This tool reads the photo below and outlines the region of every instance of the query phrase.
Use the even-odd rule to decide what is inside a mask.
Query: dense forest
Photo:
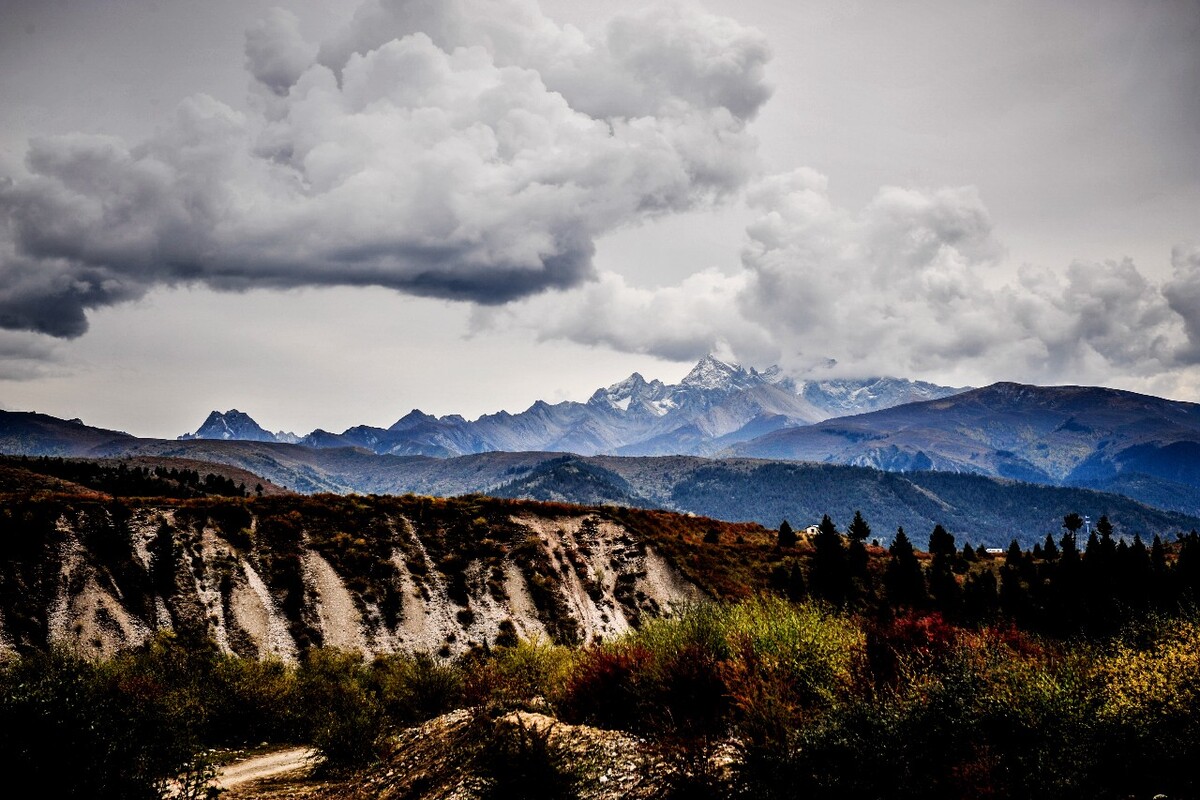
[[[211,496],[232,497],[248,497],[247,485],[215,473],[177,467],[132,465],[120,460],[65,459],[57,457],[0,456],[0,466],[56,478],[117,497],[146,497],[191,498]]]

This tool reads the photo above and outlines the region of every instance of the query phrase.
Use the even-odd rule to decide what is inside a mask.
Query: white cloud
[[[760,214],[749,226],[739,273],[702,272],[676,286],[652,290],[630,288],[617,276],[604,276],[599,283],[557,297],[530,300],[509,311],[505,324],[524,324],[548,335],[680,360],[695,358],[723,343],[744,362],[763,365],[777,358],[795,374],[899,375],[959,381],[1010,378],[1043,382],[1122,382],[1177,390],[1193,379],[1181,374],[1166,387],[1161,376],[1200,359],[1200,249],[1175,249],[1175,278],[1162,288],[1144,276],[1130,260],[1072,264],[1062,273],[1027,266],[1007,280],[1001,268],[1005,251],[994,235],[990,214],[972,187],[922,190],[885,187],[857,214],[836,205],[830,197],[826,178],[809,168],[763,178],[747,194],[748,204]]]
[[[225,289],[311,285],[378,285],[408,293],[495,304],[588,280],[596,235],[658,215],[704,206],[737,190],[755,170],[755,144],[744,127],[768,96],[762,68],[769,55],[761,34],[726,19],[670,6],[616,19],[596,38],[555,23],[525,0],[458,0],[454,2],[378,2],[365,3],[347,29],[319,49],[303,41],[294,16],[276,11],[246,35],[246,65],[257,86],[252,112],[242,114],[206,95],[187,99],[153,138],[133,146],[114,138],[76,134],[31,142],[26,176],[0,185],[0,326],[74,337],[87,329],[86,310],[136,297],[157,284],[201,283]]]
[[[532,328],[541,340],[563,339],[584,344],[598,344],[625,352],[647,354],[671,360],[686,361],[708,352],[734,352],[757,363],[777,358],[777,348],[768,330],[742,315],[732,300],[746,290],[747,275],[727,276],[715,270],[704,270],[689,276],[677,286],[653,289],[630,286],[621,275],[604,271],[596,281],[568,292],[545,294],[502,309],[477,310],[472,328],[478,333],[492,329],[507,329],[524,326]]]

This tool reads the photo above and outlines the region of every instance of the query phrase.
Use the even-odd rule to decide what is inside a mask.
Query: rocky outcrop
[[[235,500],[129,505],[117,501],[34,498],[10,501],[4,509],[11,535],[4,540],[0,576],[0,648],[37,648],[60,643],[91,655],[107,655],[144,642],[159,630],[213,641],[221,650],[249,657],[294,660],[306,647],[328,645],[369,655],[419,650],[446,656],[517,637],[580,643],[612,638],[681,603],[697,601],[703,594],[647,542],[599,510],[486,499],[318,497],[243,502]]]

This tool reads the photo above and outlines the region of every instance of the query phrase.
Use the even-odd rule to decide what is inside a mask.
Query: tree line
[[[959,546],[954,535],[939,524],[930,532],[926,553],[919,553],[902,527],[898,529],[885,554],[875,541],[876,558],[872,558],[866,543],[872,528],[858,511],[843,535],[826,514],[811,539],[808,556],[773,568],[771,586],[794,600],[810,597],[844,609],[869,611],[886,617],[907,612],[937,612],[952,622],[976,626],[1006,620],[1030,630],[1061,636],[1078,633],[1109,634],[1133,618],[1150,613],[1172,613],[1194,608],[1200,596],[1200,535],[1194,530],[1166,542],[1156,533],[1148,546],[1138,533],[1131,538],[1117,536],[1108,516],[1102,516],[1081,542],[1082,517],[1074,512],[1064,516],[1062,536],[1047,535],[1044,541],[1024,550],[1015,538],[1002,556],[966,542]],[[797,549],[798,536],[785,519],[778,529],[777,548],[785,553]]]

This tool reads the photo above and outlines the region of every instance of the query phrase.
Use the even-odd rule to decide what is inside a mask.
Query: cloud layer
[[[740,269],[728,274],[704,271],[675,286],[653,289],[631,287],[618,275],[603,274],[597,283],[553,296],[533,298],[503,311],[480,315],[483,324],[531,326],[542,334],[682,360],[717,349],[752,364],[780,363],[797,375],[850,375],[959,376],[962,381],[1011,377],[1048,382],[1159,379],[1200,362],[1200,248],[1175,248],[1173,277],[1162,286],[1146,278],[1130,260],[1071,264],[1063,273],[1027,266],[1011,277],[1000,268],[1004,253],[986,207],[972,188],[920,190],[885,187],[856,214],[833,203],[825,177],[807,168],[758,180],[746,197],[759,216],[749,225]]]
[[[593,240],[606,232],[653,216],[702,206],[738,190],[756,168],[754,141],[744,128],[769,95],[762,68],[770,56],[762,35],[730,20],[670,5],[616,18],[597,36],[546,19],[530,0],[372,0],[361,7],[348,28],[319,47],[304,41],[290,13],[278,10],[246,34],[246,65],[253,82],[253,111],[243,114],[208,96],[189,97],[151,139],[134,145],[108,137],[78,134],[31,141],[24,174],[0,185],[0,327],[70,337],[87,330],[86,310],[138,297],[155,284],[201,283],[220,289],[314,285],[378,285],[413,294],[496,304],[555,288],[573,287],[592,277]]]

